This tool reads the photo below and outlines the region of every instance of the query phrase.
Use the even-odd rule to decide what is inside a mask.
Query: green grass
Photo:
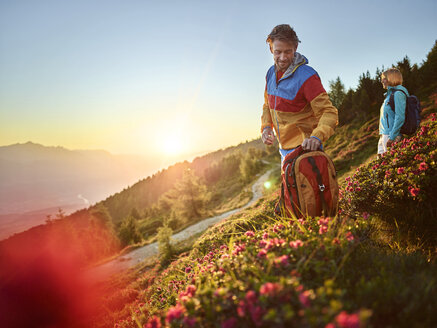
[[[164,322],[169,310],[178,303],[183,307],[183,317],[197,321],[199,327],[216,327],[234,317],[239,327],[254,327],[254,315],[262,327],[302,326],[323,327],[330,323],[337,324],[345,315],[352,320],[357,318],[364,325],[376,327],[431,327],[437,323],[434,314],[436,306],[437,266],[420,252],[405,252],[391,248],[373,232],[373,219],[361,219],[333,218],[326,224],[327,230],[321,235],[318,230],[325,223],[309,218],[302,222],[273,216],[273,205],[276,199],[273,195],[265,199],[259,204],[211,228],[194,243],[192,249],[156,275],[154,284],[145,289],[140,289],[140,302],[150,301],[139,313],[133,315],[134,321],[127,320],[119,322],[120,327],[140,327],[150,318],[157,316]],[[251,310],[248,293],[254,294],[256,306]],[[184,326],[182,317],[173,321],[171,327]],[[182,296],[191,286],[195,286],[195,293],[190,296]],[[302,241],[302,247],[290,247],[290,242]],[[265,257],[259,258],[259,251],[269,248]],[[131,312],[138,310],[138,303],[131,303]],[[263,240],[274,245],[270,248],[262,245]],[[168,288],[178,281],[178,289]],[[246,311],[246,316],[239,316],[239,311]],[[286,255],[285,265],[280,260]]]
[[[437,271],[436,252],[418,243],[405,244],[405,239],[396,226],[390,225],[378,215],[339,216],[327,219],[307,218],[300,220],[275,216],[273,210],[280,181],[280,169],[276,169],[269,178],[274,187],[265,191],[265,196],[251,207],[210,228],[206,231],[178,245],[173,255],[175,260],[166,267],[159,263],[136,271],[135,279],[125,279],[124,294],[117,291],[115,296],[125,300],[124,307],[103,320],[97,320],[99,327],[145,327],[153,322],[172,327],[406,327],[437,327],[437,297]],[[342,128],[331,142],[330,154],[340,166],[343,177],[340,181],[344,189],[350,180],[344,180],[345,172],[355,172],[354,167],[365,162],[374,165],[376,142],[374,133],[376,120],[363,125],[357,124]],[[351,152],[341,146],[349,140]]]

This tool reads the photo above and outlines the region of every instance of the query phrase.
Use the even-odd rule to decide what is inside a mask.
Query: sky
[[[355,88],[362,73],[369,71],[373,76],[378,68],[388,68],[408,55],[412,63],[422,64],[437,38],[437,1],[418,0],[414,2],[404,0],[370,1],[232,1],[228,0],[216,1],[79,0],[69,1],[0,0],[0,146],[30,141],[48,146],[61,146],[71,149],[103,149],[115,154],[137,154],[152,158],[157,157],[176,158],[215,150],[259,137],[260,121],[266,72],[274,62],[265,39],[276,24],[291,24],[301,41],[298,51],[307,57],[310,65],[318,72],[327,91],[330,82],[339,76],[346,88]]]

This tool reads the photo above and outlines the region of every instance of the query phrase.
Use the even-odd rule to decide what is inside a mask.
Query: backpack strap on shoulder
[[[392,110],[395,112],[395,111],[394,95],[396,91],[400,91],[405,94],[405,95],[408,99],[408,95],[403,90],[394,88],[393,91],[390,96],[389,100],[389,104]]]

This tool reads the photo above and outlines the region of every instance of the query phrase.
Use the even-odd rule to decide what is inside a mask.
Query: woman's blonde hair
[[[403,79],[402,74],[399,69],[395,68],[390,68],[381,74],[381,78],[386,78],[389,86],[393,86],[402,85]]]

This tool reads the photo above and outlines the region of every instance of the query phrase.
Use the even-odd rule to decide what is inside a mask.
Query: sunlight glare
[[[185,150],[185,145],[183,141],[181,136],[176,134],[167,135],[162,146],[162,150],[165,154],[170,155],[177,155],[181,153]]]

